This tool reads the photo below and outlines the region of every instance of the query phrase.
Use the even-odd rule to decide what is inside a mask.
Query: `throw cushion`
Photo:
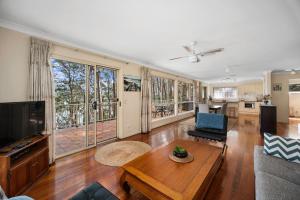
[[[204,113],[197,113],[197,119],[196,128],[208,128],[219,129],[223,129],[224,127],[224,115],[222,114]]]
[[[273,135],[268,133],[264,133],[264,153],[270,155],[284,159],[292,162],[299,163],[300,163],[300,140],[298,139],[285,138],[283,137]]]

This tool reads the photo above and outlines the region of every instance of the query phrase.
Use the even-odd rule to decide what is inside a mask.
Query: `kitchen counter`
[[[255,101],[240,101],[239,104],[239,112],[240,114],[244,114],[259,115],[260,113],[260,108],[261,102]]]
[[[238,100],[229,100],[225,102],[227,103],[228,103],[227,108],[227,114],[231,114],[228,112],[234,110],[232,115],[235,117],[239,116],[237,115],[240,114],[260,115],[260,106],[262,103],[261,101],[257,101],[249,100],[251,101],[243,100],[244,101]],[[214,105],[221,105],[224,103],[223,101],[213,100],[212,103]],[[246,102],[246,106],[245,104]]]

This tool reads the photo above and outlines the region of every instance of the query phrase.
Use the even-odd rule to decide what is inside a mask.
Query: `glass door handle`
[[[95,110],[97,110],[97,102],[95,100],[92,104],[92,108]]]

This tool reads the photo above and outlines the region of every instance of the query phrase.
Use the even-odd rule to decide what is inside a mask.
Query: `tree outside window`
[[[180,113],[193,110],[194,108],[194,95],[193,93],[194,87],[192,83],[188,83],[180,81],[178,81],[178,113]]]
[[[85,82],[85,77],[86,73],[85,69],[85,65],[78,63],[55,59],[51,59],[53,76],[54,77],[55,89],[56,116],[56,125],[58,129],[61,129],[71,127],[77,127],[85,125],[85,116],[84,112],[85,108],[85,93],[86,89]]]
[[[152,109],[152,118],[155,119],[174,115],[175,113],[174,92],[174,80],[169,79],[156,76],[152,76],[151,79]]]

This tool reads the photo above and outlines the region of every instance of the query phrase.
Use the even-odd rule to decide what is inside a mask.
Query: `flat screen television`
[[[20,140],[34,136],[40,134],[44,131],[45,127],[45,101],[31,101],[29,102],[20,102],[4,103],[0,103],[0,148],[11,144]]]

